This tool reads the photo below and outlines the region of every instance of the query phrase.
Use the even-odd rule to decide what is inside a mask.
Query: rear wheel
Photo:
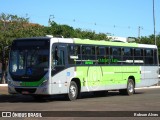
[[[129,79],[127,84],[127,88],[125,89],[123,89],[119,90],[120,94],[126,95],[130,95],[134,94],[135,90],[134,87],[135,89],[135,85],[133,80],[131,79]]]
[[[78,95],[78,88],[76,82],[72,81],[71,82],[69,88],[69,92],[67,96],[67,99],[71,101],[76,100]]]

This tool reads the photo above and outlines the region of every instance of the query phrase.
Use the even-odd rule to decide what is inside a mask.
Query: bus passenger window
[[[52,49],[52,66],[53,66],[57,65],[58,59],[58,50],[57,45],[56,47]]]
[[[144,53],[143,49],[137,48],[135,48],[134,51],[134,65],[143,65],[144,64],[144,60],[143,55],[144,57],[143,53],[144,55],[143,51]]]
[[[109,47],[106,47],[106,56],[110,55],[109,54]]]
[[[64,55],[64,51],[63,50],[59,50],[57,56],[58,54],[58,60],[57,64],[60,65],[65,65]]]
[[[72,65],[82,64],[81,63],[81,50],[80,45],[69,45],[68,48],[68,63]]]
[[[157,65],[158,64],[157,60],[158,62],[157,57],[157,50],[155,48],[154,53],[154,65]]]
[[[134,62],[133,57],[133,50],[134,49],[125,47],[122,49],[123,53],[122,55],[123,59],[123,64],[128,64],[133,65]]]
[[[105,51],[106,53],[105,47],[104,47],[98,46],[100,47],[96,47],[97,54],[98,64],[102,65],[107,64],[108,64],[108,57],[107,59],[106,55]]]
[[[109,63],[112,64],[120,64],[118,65],[122,64],[122,56],[121,58],[122,54],[121,51],[122,51],[120,47],[114,47],[110,48],[110,58]]]
[[[151,65],[155,64],[154,63],[153,50],[151,49],[146,49],[144,50],[145,56],[145,64]]]
[[[57,46],[56,46],[54,50],[53,48],[53,54],[52,52],[53,59],[52,57],[53,61],[52,59],[53,65],[57,66],[58,65],[65,65],[64,56],[64,51],[63,50],[59,50]]]
[[[56,45],[55,51],[54,54],[55,52],[54,58],[55,56],[55,61],[58,62],[58,49]]]

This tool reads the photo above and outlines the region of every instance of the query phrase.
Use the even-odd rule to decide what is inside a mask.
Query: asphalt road
[[[103,97],[99,97],[95,96],[91,93],[83,93],[81,98],[75,101],[66,101],[64,97],[59,95],[48,98],[41,101],[36,101],[33,97],[29,96],[19,95],[9,95],[7,92],[7,87],[0,87],[0,111],[53,111],[73,111],[110,111],[122,111],[122,116],[124,115],[123,111],[127,111],[125,112],[132,111],[160,111],[160,88],[144,89],[137,89],[135,94],[131,96],[127,96],[121,95],[116,91],[110,91],[107,96]],[[92,115],[95,112],[91,113],[90,113],[92,117]],[[159,118],[160,116],[159,112],[158,114]],[[67,113],[63,112],[65,113],[63,114],[69,114]],[[102,114],[104,113],[99,113]]]

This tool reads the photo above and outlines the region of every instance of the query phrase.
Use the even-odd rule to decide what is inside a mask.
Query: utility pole
[[[156,26],[155,17],[155,4],[154,0],[153,1],[153,18],[154,30],[154,36],[155,46],[157,44],[156,41],[156,29],[155,24]]]
[[[144,28],[140,26],[138,28],[138,37],[140,43],[141,34],[141,30]]]
[[[48,22],[48,26],[50,26],[52,18],[53,19],[54,19],[54,15],[50,15],[49,18]]]

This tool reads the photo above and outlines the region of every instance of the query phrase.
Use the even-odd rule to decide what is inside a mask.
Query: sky
[[[83,30],[89,30],[94,31],[97,33],[103,33],[114,36],[129,37],[148,36],[154,33],[153,18],[153,0],[0,0],[0,13],[10,14],[17,15],[21,17],[29,17],[30,22],[48,26],[48,22],[49,18],[59,24],[65,24],[73,27],[74,28],[80,28]],[[156,28],[156,34],[160,34],[160,0],[155,0],[155,6]]]

